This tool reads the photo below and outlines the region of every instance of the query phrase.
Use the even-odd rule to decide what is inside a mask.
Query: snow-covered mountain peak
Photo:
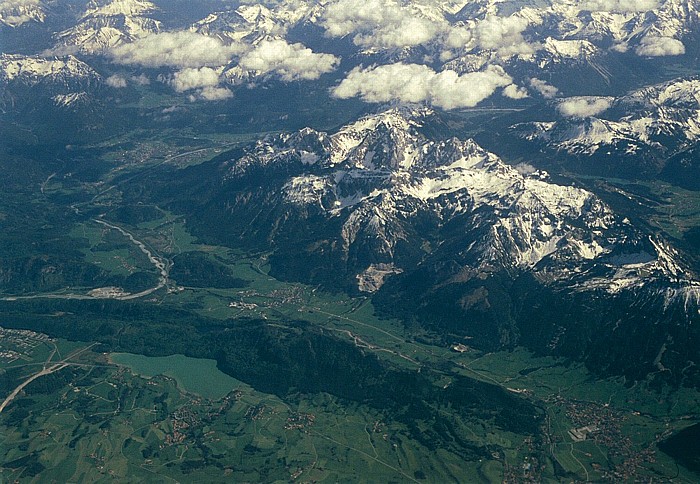
[[[85,10],[81,17],[81,20],[91,17],[109,17],[122,15],[127,17],[144,16],[155,11],[157,8],[154,4],[146,0],[91,0],[86,6]]]
[[[700,80],[696,78],[675,80],[634,91],[613,101],[609,100],[600,105],[606,110],[596,113],[595,102],[590,100],[584,103],[574,98],[559,100],[559,107],[568,106],[571,112],[579,111],[583,115],[550,122],[531,122],[512,126],[521,137],[530,140],[538,140],[558,149],[577,155],[591,155],[602,151],[629,155],[654,153],[658,156],[667,155],[683,149],[700,139]]]
[[[466,241],[460,256],[476,270],[526,270],[545,274],[550,282],[567,279],[574,268],[599,263],[608,254],[639,251],[638,244],[644,245],[652,261],[659,262],[660,252],[618,219],[606,205],[593,194],[580,188],[553,184],[545,173],[512,167],[471,140],[432,139],[421,132],[421,120],[434,114],[430,110],[401,108],[366,117],[330,135],[309,129],[265,139],[229,166],[229,177],[240,180],[263,169],[270,176],[281,176],[284,203],[316,211],[322,217],[342,220],[341,236],[345,250],[349,251],[367,237],[374,241],[372,261],[392,271],[373,271],[385,278],[405,270],[397,253],[399,244],[416,236],[413,225],[418,220],[432,220],[432,231],[460,224]],[[604,269],[614,275],[622,265],[605,262]],[[362,268],[357,279],[367,283],[367,268]],[[635,268],[634,282],[642,281],[644,272]],[[668,265],[659,263],[655,273],[661,276]],[[652,266],[646,265],[647,275]]]
[[[691,78],[678,79],[654,86],[652,86],[634,91],[620,100],[621,104],[630,106],[641,105],[651,108],[658,108],[662,106],[679,109],[700,109],[700,79],[696,77]]]
[[[601,50],[588,40],[565,40],[555,39],[551,37],[547,37],[543,45],[543,50],[556,58],[563,59],[586,59],[599,53]]]
[[[255,23],[260,21],[269,19],[273,17],[273,13],[265,6],[261,4],[250,4],[241,6],[235,11],[244,19],[250,23]]]
[[[29,85],[33,85],[45,81],[50,82],[67,83],[72,81],[87,82],[97,82],[101,77],[87,64],[73,56],[69,56],[49,58],[44,58],[37,56],[29,56],[5,54],[0,54],[0,80],[4,82],[22,82]]]
[[[76,25],[55,35],[57,44],[52,51],[59,53],[78,53],[90,55],[101,54],[119,45],[124,44],[160,31],[161,27],[160,22],[147,16],[156,10],[156,6],[145,0],[91,0]]]
[[[331,136],[332,151],[330,156],[331,164],[337,164],[347,160],[350,155],[354,153],[353,161],[358,166],[371,166],[375,154],[379,154],[392,166],[404,166],[411,163],[412,158],[416,153],[408,146],[416,144],[416,129],[421,127],[424,119],[434,115],[434,111],[428,108],[403,106],[390,109],[381,113],[365,117],[342,128]]]
[[[261,3],[240,5],[235,10],[219,11],[211,14],[192,25],[191,30],[207,35],[213,35],[232,41],[243,41],[251,44],[255,44],[267,39],[283,38],[290,28],[297,25],[306,20],[313,20],[323,7],[315,2],[282,1],[266,5]]]
[[[10,1],[5,0],[0,2],[0,23],[10,27],[17,27],[28,22],[44,22],[46,18],[46,12],[40,0]]]
[[[265,5],[242,5],[234,11],[215,12],[194,24],[191,29],[196,32],[219,37],[226,40],[238,42],[243,41],[250,43],[256,43],[266,38],[277,38],[283,36],[286,30],[283,20],[278,18]]]
[[[52,97],[54,103],[57,107],[64,108],[72,108],[77,106],[86,104],[90,102],[90,96],[85,92],[74,92],[76,93],[63,94],[59,94]]]
[[[102,77],[88,65],[73,56],[46,58],[35,56],[31,56],[0,54],[0,105],[14,103],[18,94],[38,99],[56,107],[73,109],[87,104],[90,100],[95,99],[87,93],[92,92],[102,84]]]
[[[573,279],[578,290],[604,290],[610,293],[646,286],[651,281],[672,280],[685,287],[693,281],[668,244],[648,237],[617,216],[595,194],[578,187],[554,184],[545,172],[510,166],[471,140],[434,139],[423,132],[422,125],[437,114],[426,108],[393,108],[349,124],[330,134],[308,129],[265,139],[228,165],[228,176],[237,183],[244,183],[247,176],[279,177],[283,203],[341,227],[338,235],[346,258],[362,250],[369,265],[355,268],[360,290],[378,290],[387,279],[410,269],[401,256],[404,243],[416,247],[426,243],[438,246],[451,237],[449,258],[459,257],[473,274],[498,271],[528,271],[547,284],[570,287]],[[415,232],[418,223],[426,233]]]

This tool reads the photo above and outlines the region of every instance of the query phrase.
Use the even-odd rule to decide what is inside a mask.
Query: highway
[[[0,404],[0,413],[2,413],[7,406],[16,398],[25,387],[35,380],[43,376],[56,372],[74,364],[67,361],[86,351],[98,343],[93,343],[86,347],[79,350],[75,351],[62,360],[48,367],[51,357],[52,359],[54,353],[51,354],[45,364],[43,369],[30,377],[15,388],[11,394]]]

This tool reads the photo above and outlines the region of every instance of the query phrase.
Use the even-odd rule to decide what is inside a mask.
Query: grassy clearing
[[[153,266],[145,255],[127,239],[123,235],[92,222],[77,224],[71,231],[69,235],[74,238],[86,240],[86,247],[81,248],[86,262],[90,263],[111,274],[121,276],[127,276],[139,271],[153,271]]]

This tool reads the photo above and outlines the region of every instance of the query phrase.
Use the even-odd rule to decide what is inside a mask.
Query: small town
[[[614,409],[606,404],[565,399],[561,395],[553,398],[555,405],[564,407],[568,419],[575,425],[567,431],[567,437],[573,441],[574,445],[589,440],[595,443],[600,449],[607,449],[607,456],[609,464],[606,468],[596,463],[591,464],[592,468],[600,472],[608,479],[615,482],[635,480],[640,473],[644,465],[656,462],[656,445],[650,445],[641,449],[636,447],[631,439],[623,433],[622,426],[627,417],[624,412]],[[661,440],[664,436],[658,436],[656,440]]]
[[[42,343],[51,341],[47,335],[27,330],[17,330],[0,327],[0,363],[6,364],[10,364],[20,359],[26,359],[33,349]]]

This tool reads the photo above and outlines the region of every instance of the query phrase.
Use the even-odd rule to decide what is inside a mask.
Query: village
[[[47,335],[27,330],[17,330],[0,327],[0,364],[10,364],[20,359],[28,359],[32,351],[38,346],[43,343],[47,343],[51,340]]]

